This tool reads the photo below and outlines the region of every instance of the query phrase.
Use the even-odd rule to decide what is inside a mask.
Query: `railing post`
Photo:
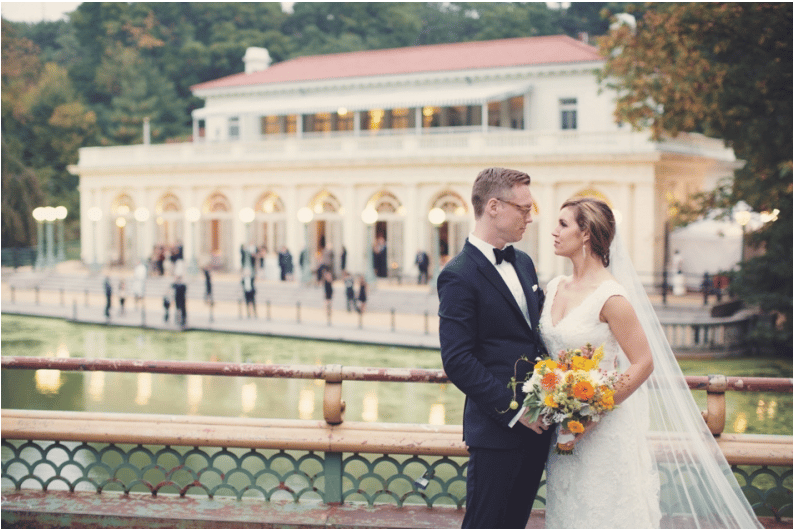
[[[395,308],[391,308],[391,331],[394,332],[395,332],[396,327],[395,324],[395,316],[396,310]]]
[[[38,306],[40,302],[40,298],[39,293],[40,295],[40,288],[37,284],[37,286],[35,286],[35,304]]]
[[[342,504],[342,453],[338,452],[326,452],[324,459],[324,502],[327,504]]]
[[[708,375],[707,398],[707,409],[702,415],[706,422],[709,429],[714,436],[719,436],[723,431],[725,425],[726,413],[726,402],[725,395],[728,385],[725,375]]]
[[[85,289],[84,292],[84,302],[86,307],[89,307],[89,293],[88,289]]]
[[[266,300],[266,317],[267,321],[270,321],[271,319],[271,304],[270,300]]]
[[[73,299],[72,315],[72,319],[73,321],[77,321],[77,300],[75,299]]]
[[[14,304],[15,302],[15,288],[13,285],[10,287],[11,291],[11,303]]]
[[[65,306],[65,293],[63,288],[61,288],[60,291],[60,303],[62,307]]]
[[[297,323],[301,323],[301,305],[300,301],[297,301],[296,304],[296,319]]]
[[[343,417],[346,405],[342,398],[342,365],[327,365],[324,369],[323,377],[325,381],[323,408],[324,418],[327,424],[334,425],[343,423]]]
[[[424,310],[424,325],[425,335],[429,334],[429,313],[427,309],[425,312]]]

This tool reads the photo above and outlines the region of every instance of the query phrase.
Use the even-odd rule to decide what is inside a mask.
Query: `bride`
[[[623,373],[614,398],[618,406],[599,422],[590,422],[571,444],[574,449],[571,455],[559,455],[552,448],[547,465],[546,529],[585,527],[618,529],[701,528],[761,528],[695,404],[650,303],[618,238],[613,213],[606,203],[592,198],[578,198],[563,203],[553,235],[555,254],[571,259],[573,275],[556,277],[549,283],[540,323],[541,334],[550,353],[590,345],[605,347],[600,369]]]

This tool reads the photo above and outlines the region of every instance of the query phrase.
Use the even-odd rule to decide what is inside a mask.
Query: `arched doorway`
[[[393,193],[386,191],[380,191],[372,196],[368,201],[366,207],[374,209],[378,215],[373,231],[373,240],[367,242],[367,247],[373,247],[374,254],[373,259],[373,265],[378,277],[398,276],[402,273],[401,266],[403,262],[404,244],[404,224],[405,210],[400,201]]]
[[[441,266],[445,264],[449,259],[457,254],[463,247],[470,229],[468,213],[469,209],[467,203],[458,193],[449,190],[442,192],[433,200],[429,209],[439,208],[445,212],[446,220],[439,228],[439,253]],[[428,246],[433,249],[436,237],[433,230],[430,230],[432,239]]]
[[[334,194],[325,190],[318,193],[309,203],[309,207],[313,212],[313,221],[309,224],[310,256],[311,269],[316,270],[323,261],[330,261],[334,276],[338,277],[342,269],[341,260],[343,255],[342,210],[341,203]]]
[[[227,197],[218,191],[209,195],[202,205],[202,218],[200,226],[199,262],[214,269],[229,270],[232,266],[232,259],[235,254],[232,245],[232,210],[231,203]]]
[[[111,207],[111,221],[113,224],[111,228],[111,246],[113,254],[110,259],[112,265],[123,266],[127,265],[128,261],[132,261],[136,258],[134,230],[128,229],[135,224],[133,213],[135,209],[134,203],[130,196],[126,194],[120,194],[114,201]]]
[[[255,216],[253,237],[261,252],[261,256],[268,279],[275,280],[279,278],[277,255],[281,247],[286,244],[286,219],[284,203],[276,193],[269,191],[260,196],[254,208]]]

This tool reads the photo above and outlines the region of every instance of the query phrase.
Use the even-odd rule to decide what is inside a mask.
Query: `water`
[[[322,420],[323,381],[124,373],[2,370],[2,407],[6,409],[32,409],[280,418]],[[237,362],[316,365],[339,364],[347,366],[441,368],[438,351],[193,331],[184,333],[78,324],[62,320],[2,315],[2,354],[6,356],[33,356]],[[464,398],[456,388],[447,384],[360,382],[345,381],[343,387],[347,421],[460,424]],[[726,432],[793,435],[793,394],[728,392]],[[792,359],[744,358],[680,362],[686,375],[720,374],[746,376],[792,377]],[[694,392],[700,408],[705,408],[705,392]]]

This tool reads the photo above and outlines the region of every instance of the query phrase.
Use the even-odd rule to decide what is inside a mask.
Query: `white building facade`
[[[155,245],[182,243],[186,260],[227,270],[241,268],[240,247],[253,243],[267,250],[266,268],[274,266],[276,251],[286,246],[296,259],[308,247],[314,269],[325,246],[334,252],[334,271],[340,272],[344,248],[350,273],[369,273],[373,240],[381,237],[386,243],[389,275],[416,276],[415,257],[420,249],[433,257],[432,268],[459,251],[474,225],[470,196],[473,179],[486,166],[510,167],[530,173],[538,212],[519,247],[533,256],[543,281],[565,271],[566,262],[554,256],[550,237],[561,203],[576,194],[596,195],[607,201],[622,218],[619,228],[641,275],[658,273],[664,268],[663,244],[669,201],[709,187],[722,177],[730,176],[738,164],[723,142],[689,134],[667,142],[650,142],[649,135],[614,123],[614,95],[597,87],[596,71],[604,65],[595,48],[566,36],[554,36],[417,47],[298,58],[271,66],[265,51],[249,50],[244,73],[196,85],[193,94],[205,100],[205,106],[193,112],[193,142],[174,144],[83,148],[73,172],[80,176],[82,260],[131,266],[141,257],[148,257]],[[429,219],[429,212],[438,208],[446,213],[438,229]]]

